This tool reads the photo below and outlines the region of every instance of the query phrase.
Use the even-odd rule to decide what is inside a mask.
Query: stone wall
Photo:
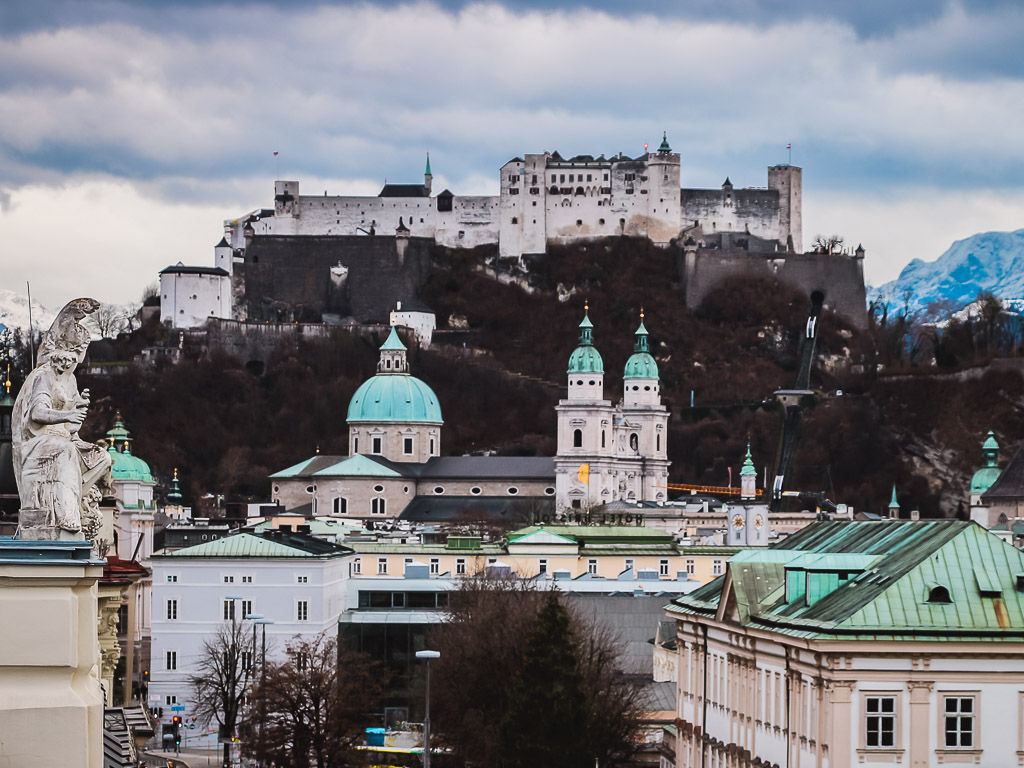
[[[855,255],[818,253],[792,254],[761,254],[739,249],[706,250],[688,249],[684,255],[683,276],[686,307],[693,309],[698,307],[708,293],[725,278],[741,276],[760,278],[774,277],[797,287],[809,294],[817,290],[825,294],[825,307],[843,315],[856,327],[866,327],[866,294],[863,276],[863,258]]]
[[[431,239],[417,237],[345,235],[341,236],[254,236],[249,239],[243,263],[235,264],[232,279],[236,289],[234,315],[236,319],[252,321],[320,322],[324,313],[354,318],[359,322],[386,322],[397,301],[416,296],[429,274]]]

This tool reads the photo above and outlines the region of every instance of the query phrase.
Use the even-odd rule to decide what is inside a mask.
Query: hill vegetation
[[[641,306],[662,377],[663,398],[671,409],[669,449],[672,482],[724,485],[738,470],[748,439],[759,471],[771,472],[782,422],[771,392],[793,385],[809,299],[798,290],[766,279],[723,282],[694,313],[684,307],[675,286],[677,252],[626,238],[556,249],[530,266],[530,292],[487,276],[481,266],[494,253],[438,250],[421,298],[437,312],[439,326],[464,317],[473,339],[465,348],[450,346],[410,350],[411,371],[434,387],[444,412],[443,451],[451,454],[486,451],[522,455],[550,455],[554,452],[555,405],[565,390],[565,363],[576,342],[585,299],[589,299],[595,342],[605,361],[607,396],[620,398],[622,367],[631,351]],[[824,490],[828,497],[870,511],[882,511],[895,483],[905,510],[919,509],[923,516],[954,515],[966,498],[966,483],[979,462],[983,432],[994,428],[1007,456],[1024,434],[1019,371],[987,365],[992,352],[979,349],[941,371],[910,356],[911,323],[876,313],[866,333],[827,312],[822,316],[812,385],[824,394],[806,414],[788,486],[804,490]],[[326,341],[283,346],[258,377],[227,355],[188,350],[181,363],[131,368],[121,376],[79,378],[92,389],[94,407],[82,433],[98,438],[120,408],[136,440],[136,453],[146,459],[164,481],[176,465],[194,504],[202,494],[266,498],[269,474],[320,451],[342,455],[347,449],[346,406],[357,385],[374,372],[380,339],[338,332]],[[122,359],[167,331],[151,323],[105,354]]]

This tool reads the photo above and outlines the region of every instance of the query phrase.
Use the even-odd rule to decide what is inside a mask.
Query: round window
[[[595,380],[590,380],[588,384],[592,386],[596,384]]]
[[[444,493],[444,487],[442,486],[437,486],[433,488],[433,493],[439,495]]]
[[[481,494],[482,490],[479,486],[475,486],[471,488],[471,493],[475,495],[477,495]]]
[[[518,488],[514,486],[510,486],[507,490],[508,495],[514,495],[518,493]]]
[[[279,491],[279,487],[278,485],[274,485],[273,489],[274,493],[278,493]]]
[[[582,385],[583,383],[583,381],[581,380],[577,380],[577,385]]]
[[[650,391],[651,387],[649,385],[645,385],[644,388],[645,391]]]
[[[545,494],[550,496],[555,494],[555,488],[551,487],[547,487],[544,492]]]
[[[384,487],[383,486],[378,484],[373,487],[374,492],[379,493],[383,492],[384,491]]]

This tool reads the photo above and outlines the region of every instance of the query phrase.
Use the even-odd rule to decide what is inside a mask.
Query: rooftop
[[[229,558],[244,557],[267,558],[307,558],[324,559],[352,553],[350,548],[305,534],[276,530],[253,533],[244,532],[226,536],[219,539],[172,551],[155,554],[153,558]]]
[[[1024,592],[1018,589],[1017,574],[1024,574],[1024,554],[976,524],[957,520],[889,521],[824,521],[813,524],[765,550],[744,550],[729,561],[726,575],[673,602],[670,613],[715,617],[724,599],[726,621],[806,638],[823,639],[851,638],[864,640],[909,639],[1020,640],[1024,635]]]

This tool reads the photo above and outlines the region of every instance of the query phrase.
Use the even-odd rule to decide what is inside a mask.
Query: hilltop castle
[[[162,319],[177,326],[196,326],[209,317],[230,317],[241,320],[320,320],[323,313],[381,322],[398,300],[414,297],[429,270],[431,244],[460,249],[496,244],[501,259],[515,261],[546,252],[549,246],[615,236],[641,237],[666,247],[676,243],[682,250],[678,280],[684,286],[686,306],[695,307],[720,280],[731,275],[776,276],[808,291],[823,290],[827,305],[863,325],[865,301],[862,270],[863,248],[852,254],[802,253],[802,170],[792,165],[770,166],[765,188],[735,188],[728,177],[720,189],[681,189],[681,160],[665,136],[657,150],[637,157],[579,155],[566,159],[554,151],[511,158],[501,168],[498,196],[458,196],[446,189],[435,195],[429,155],[421,184],[385,184],[376,196],[301,195],[298,181],[276,180],[273,208],[259,209],[224,222],[224,237],[214,249],[215,267],[173,266],[161,273]]]

